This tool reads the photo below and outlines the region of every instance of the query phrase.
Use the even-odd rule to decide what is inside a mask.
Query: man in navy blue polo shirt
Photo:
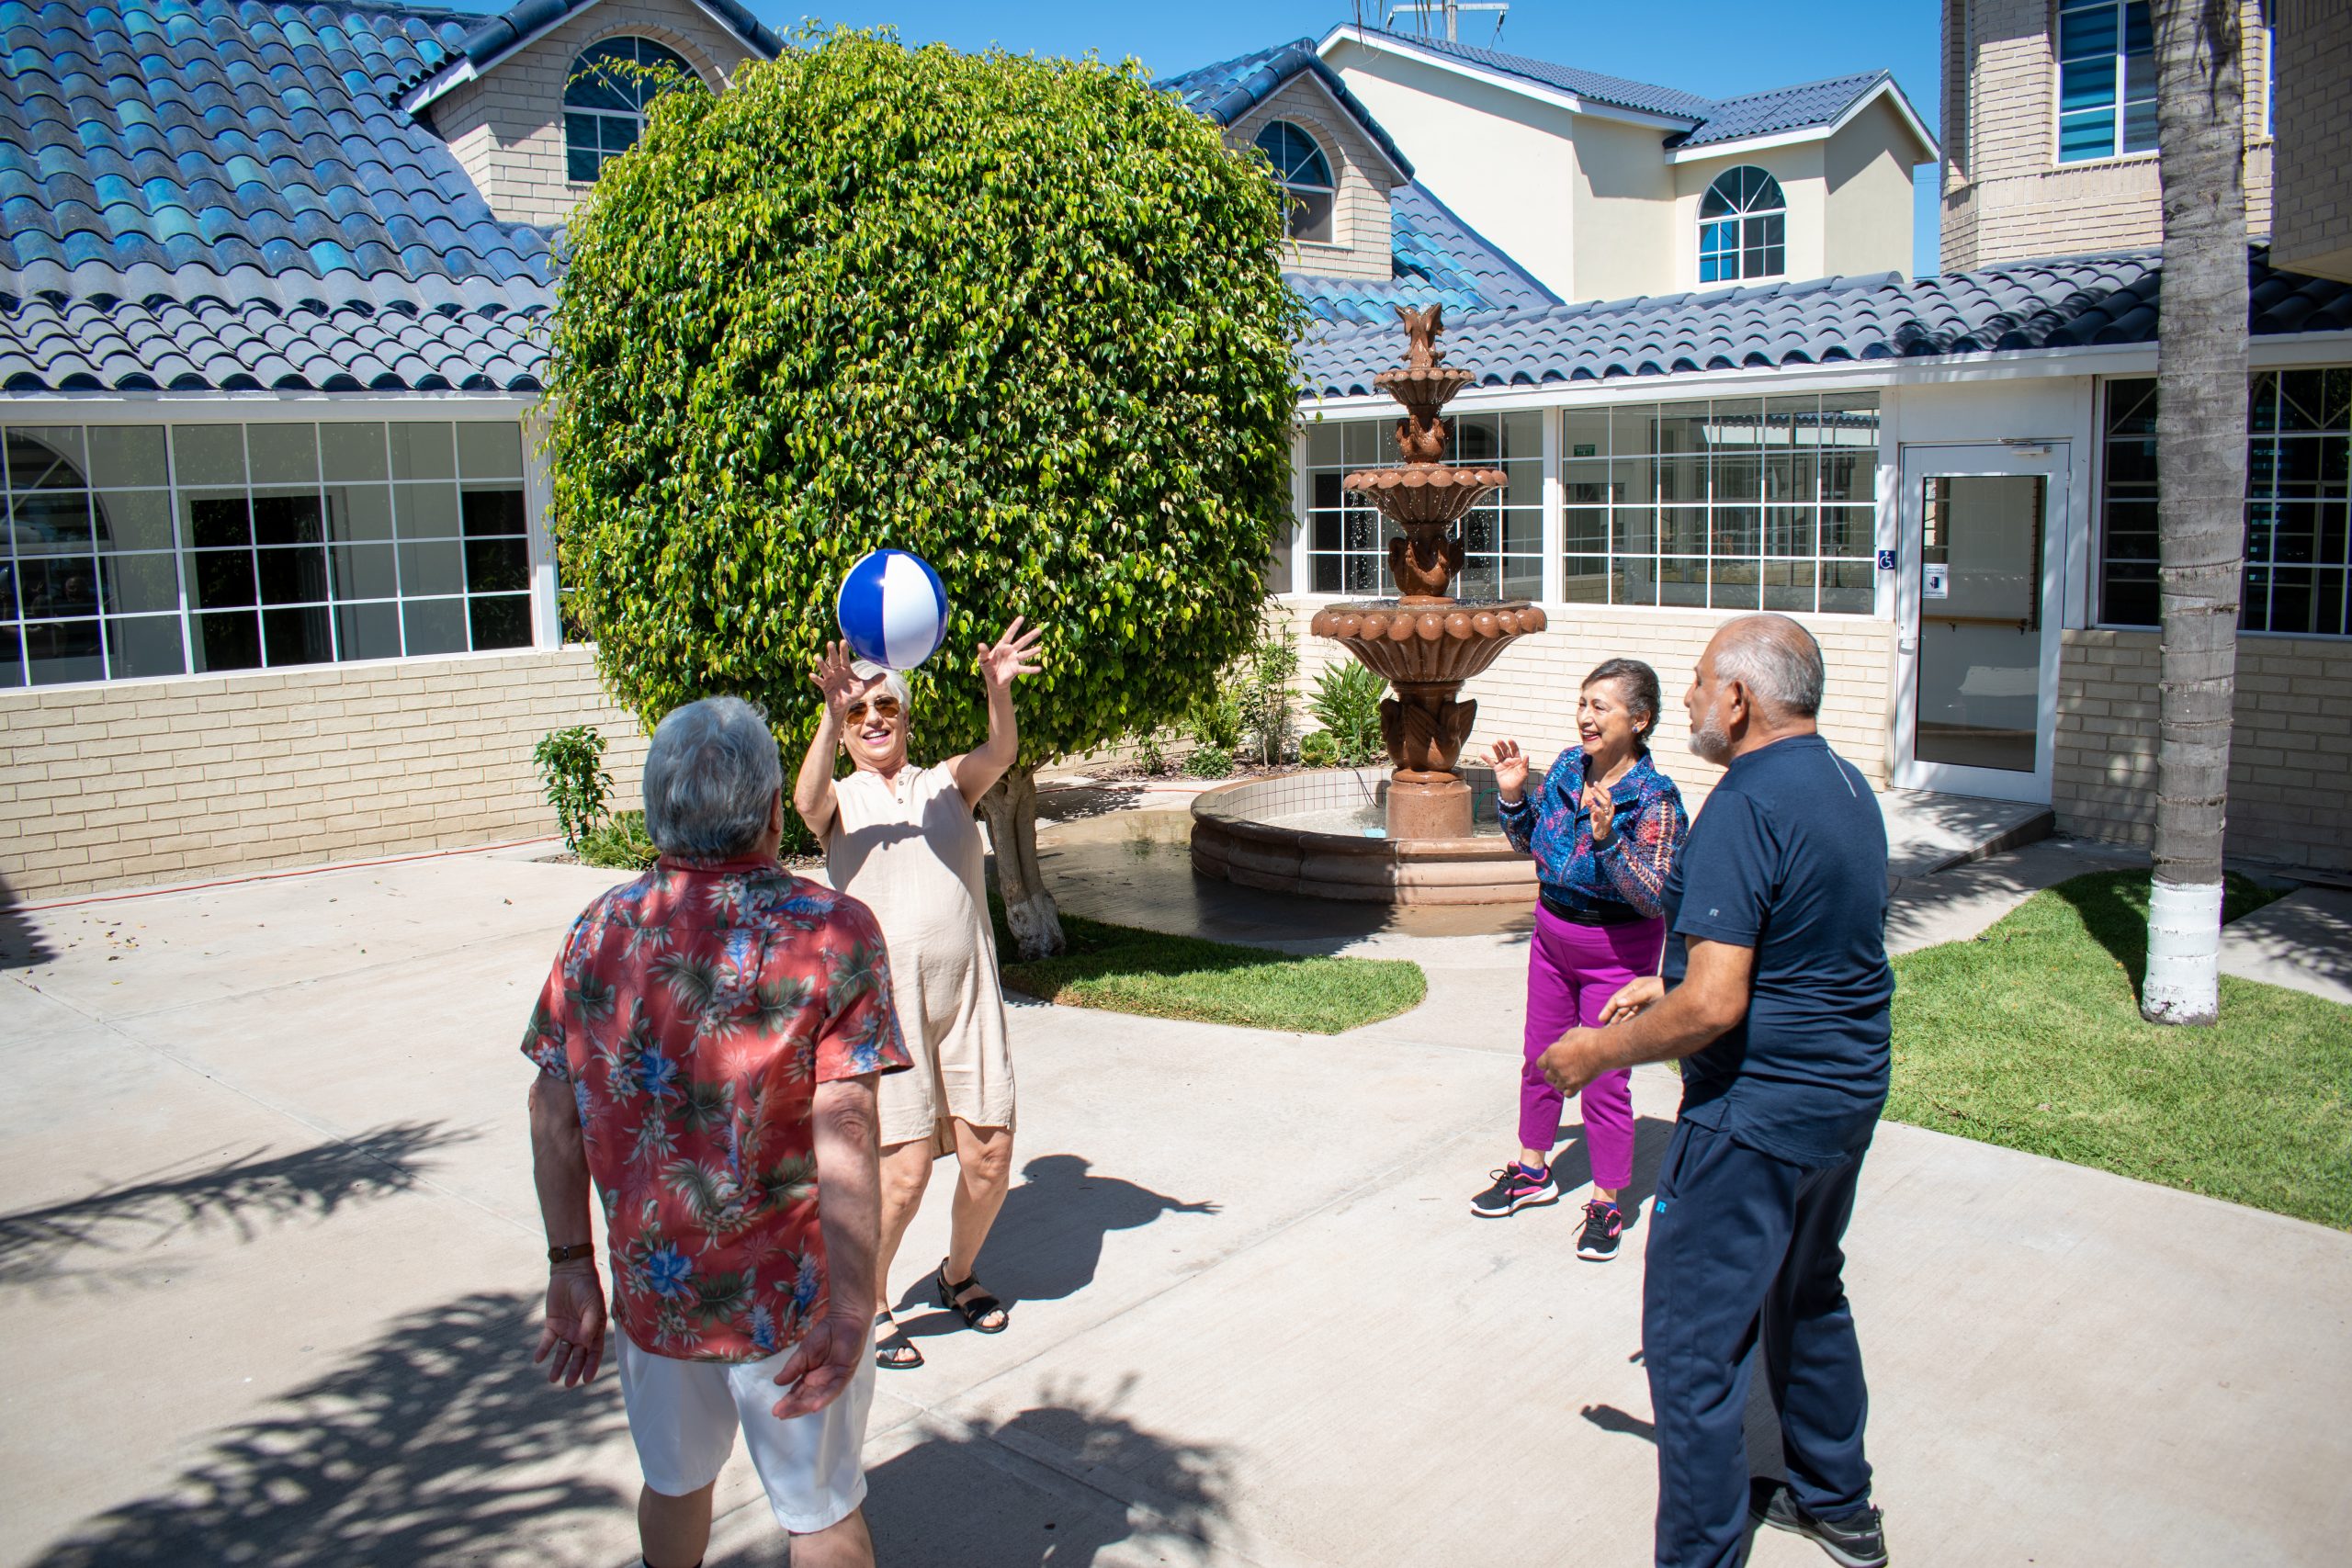
[[[1569,1031],[1542,1059],[1546,1076],[1568,1093],[1603,1071],[1645,1062],[1682,1059],[1684,1103],[1659,1176],[1647,1247],[1643,1334],[1660,1457],[1656,1560],[1661,1568],[1707,1568],[1741,1562],[1747,1532],[1757,1521],[1808,1536],[1846,1568],[1874,1568],[1887,1560],[1862,1442],[1868,1401],[1839,1250],[1861,1164],[1887,1092],[1892,976],[1883,949],[1887,848],[1882,814],[1865,780],[1815,733],[1825,673],[1817,643],[1793,620],[1764,614],[1729,621],[1708,645],[1688,696],[1694,752],[1728,769],[1702,810],[1663,897],[1669,931],[1661,980],[1637,982],[1613,999],[1603,1028]],[[1781,1425],[1789,1483],[1753,1517],[1743,1422],[1748,1351],[1758,1342]]]

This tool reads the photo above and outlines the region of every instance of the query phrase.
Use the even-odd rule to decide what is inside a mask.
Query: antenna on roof
[[[1408,12],[1414,15],[1418,30],[1422,37],[1431,36],[1431,17],[1442,15],[1446,42],[1458,42],[1459,13],[1466,11],[1497,12],[1494,38],[1498,42],[1506,13],[1510,10],[1509,0],[1404,0],[1388,9],[1384,26],[1393,32],[1396,17]]]

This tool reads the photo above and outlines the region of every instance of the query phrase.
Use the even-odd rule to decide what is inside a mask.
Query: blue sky
[[[1716,97],[1880,68],[1891,69],[1924,123],[1938,129],[1939,8],[1928,0],[1517,0],[1504,20],[1498,48]],[[1017,52],[1139,58],[1155,75],[1165,75],[1302,36],[1318,36],[1360,14],[1340,0],[1183,0],[1180,4],[1052,0],[994,6],[934,0],[836,0],[820,14],[826,22],[865,27],[889,25],[910,44],[938,40],[967,51],[997,45]],[[1916,271],[1936,271],[1938,223],[1935,167],[1915,171]],[[809,13],[780,0],[747,0],[753,12],[782,32]],[[1465,13],[1460,20],[1463,42],[1494,43],[1493,13]],[[1382,8],[1367,5],[1362,19],[1377,25]]]

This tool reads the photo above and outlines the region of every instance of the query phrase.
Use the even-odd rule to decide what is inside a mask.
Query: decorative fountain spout
[[[1484,671],[1517,637],[1545,629],[1544,610],[1528,601],[1463,602],[1445,592],[1464,562],[1459,521],[1509,479],[1499,469],[1453,467],[1442,461],[1451,428],[1439,411],[1476,377],[1467,369],[1447,367],[1432,342],[1442,328],[1442,305],[1396,308],[1409,343],[1406,366],[1378,374],[1374,383],[1407,409],[1396,431],[1403,466],[1348,473],[1342,487],[1362,496],[1402,530],[1388,547],[1388,565],[1399,591],[1397,598],[1330,605],[1316,614],[1312,633],[1335,639],[1396,690],[1382,705],[1383,732],[1393,771],[1386,800],[1387,834],[1391,840],[1464,840],[1472,835],[1473,793],[1458,770],[1459,755],[1475,722],[1476,703],[1457,698],[1464,682]]]

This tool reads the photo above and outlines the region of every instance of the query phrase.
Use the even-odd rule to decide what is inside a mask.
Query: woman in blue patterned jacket
[[[1535,857],[1540,883],[1527,998],[1518,1156],[1473,1202],[1474,1213],[1498,1218],[1558,1199],[1548,1163],[1565,1102],[1536,1065],[1543,1053],[1569,1028],[1598,1026],[1611,997],[1635,978],[1656,974],[1666,933],[1659,897],[1685,838],[1688,819],[1676,784],[1654,766],[1645,744],[1661,714],[1660,683],[1652,667],[1637,660],[1611,659],[1594,670],[1583,685],[1577,716],[1581,744],[1564,749],[1535,792],[1527,791],[1529,762],[1515,740],[1498,740],[1488,753],[1499,788],[1501,826],[1514,847]],[[1629,1073],[1622,1070],[1596,1078],[1579,1097],[1594,1186],[1577,1249],[1579,1258],[1606,1261],[1617,1253],[1623,1224],[1616,1199],[1631,1178],[1634,1140]]]

